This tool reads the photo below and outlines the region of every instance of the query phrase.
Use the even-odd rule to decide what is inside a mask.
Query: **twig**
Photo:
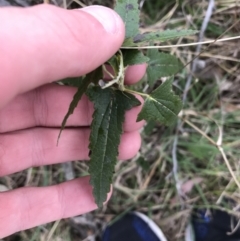
[[[48,241],[52,240],[52,237],[58,226],[61,220],[57,220],[54,224],[49,233],[46,240]]]
[[[204,20],[202,24],[198,39],[199,44],[197,46],[196,51],[195,51],[197,56],[199,55],[201,51],[203,38],[207,27],[211,17],[213,10],[215,3],[214,5],[214,0],[210,0],[209,3]],[[192,81],[193,75],[195,73],[198,59],[199,58],[195,58],[192,64],[191,71],[188,77],[183,94],[183,103],[185,104],[187,96],[188,91]]]
[[[218,205],[222,202],[222,200],[226,194],[227,193],[226,190],[228,190],[230,188],[234,181],[232,177],[230,181],[225,188],[216,202],[217,206]]]
[[[240,225],[240,219],[239,219],[237,224],[231,232],[227,232],[227,235],[230,235],[228,236],[232,235],[239,229]]]
[[[217,147],[217,148],[220,152],[230,173],[235,182],[235,183],[238,187],[240,190],[240,184],[237,178],[236,177],[236,176],[232,169],[230,164],[222,147],[223,146],[218,145],[214,140],[205,134],[205,133],[192,123],[187,120],[185,120],[185,122],[197,131],[204,137],[212,144]]]
[[[173,144],[172,152],[173,168],[172,170],[174,178],[177,191],[180,197],[181,196],[183,195],[181,188],[181,186],[178,175],[178,166],[177,153],[178,137],[178,133],[176,133]]]
[[[149,176],[148,174],[143,184],[141,185],[140,190],[142,190],[142,191],[146,190],[152,178],[156,171],[162,160],[162,156],[160,155],[157,161],[154,163],[152,168],[149,174]],[[141,192],[135,196],[134,201],[137,202],[138,198],[141,196],[142,192]]]
[[[221,153],[227,167],[231,175],[239,189],[240,189],[240,184],[236,177],[236,176],[233,171],[228,160],[224,151],[222,147],[223,146],[217,146],[220,152]]]
[[[199,133],[209,141],[212,145],[217,146],[217,145],[214,140],[207,135],[200,129],[192,123],[189,121],[185,119],[182,120],[186,123]]]
[[[178,165],[177,152],[178,138],[178,134],[182,124],[181,120],[179,119],[177,126],[176,132],[173,144],[172,153],[173,166],[173,170],[172,170],[175,181],[176,188],[178,193],[179,197],[183,196],[181,189],[180,182],[178,175]],[[202,39],[203,41],[204,34],[213,11],[214,5],[214,0],[210,0],[209,3],[207,11],[199,34],[198,43],[196,50],[197,57],[200,54],[202,45],[203,44]],[[193,62],[192,66],[183,94],[183,105],[185,104],[187,96],[188,91],[192,81],[192,73],[194,73],[196,69],[197,58]]]
[[[172,9],[167,13],[169,14],[167,14],[162,18],[160,22],[162,22],[163,25],[165,20],[166,21],[170,19],[177,9],[179,5],[179,0],[176,0],[175,4]]]
[[[121,47],[121,49],[163,49],[170,48],[183,47],[194,46],[198,46],[199,44],[203,45],[204,44],[211,44],[220,42],[224,42],[233,40],[240,39],[240,35],[232,37],[231,37],[220,39],[210,40],[206,41],[198,42],[183,44],[170,45],[156,46],[139,46]]]
[[[156,162],[154,164],[149,175],[148,175],[140,189],[145,190],[148,186],[156,170],[160,164],[162,160],[162,156],[160,156]]]

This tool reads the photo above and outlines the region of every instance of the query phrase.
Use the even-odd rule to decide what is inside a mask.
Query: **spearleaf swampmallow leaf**
[[[139,7],[138,0],[117,0],[116,3],[116,5],[114,9],[121,17],[122,18],[124,23],[125,23],[125,39],[127,40],[129,38],[133,37],[139,33],[139,28],[140,12]]]
[[[89,146],[90,154],[89,172],[91,177],[90,182],[93,187],[93,192],[96,204],[101,208],[104,201],[106,202],[107,194],[110,190],[115,165],[117,160],[118,152],[118,147],[120,143],[120,139],[122,132],[122,127],[124,120],[125,111],[131,109],[132,107],[140,105],[140,103],[135,97],[135,96],[118,90],[114,90],[110,88],[102,89],[99,87],[92,87],[87,90],[87,94],[89,98],[94,104],[94,109],[93,120],[91,126],[90,142]]]
[[[149,59],[147,71],[148,79],[150,86],[152,86],[155,82],[157,80],[162,77],[165,77],[173,75],[179,72],[183,67],[182,63],[174,56],[169,54],[159,52],[157,49],[149,49],[147,55]]]
[[[141,52],[142,51],[137,50],[133,49],[135,50],[122,50],[123,56],[123,60],[125,68],[127,66],[129,66],[138,64],[147,63],[149,60],[150,59]]]
[[[57,143],[58,143],[62,132],[65,127],[67,120],[72,113],[73,115],[74,110],[77,106],[82,96],[86,91],[91,82],[97,84],[100,79],[102,79],[103,75],[102,68],[101,66],[95,70],[88,74],[86,76],[84,79],[79,79],[78,85],[78,89],[73,98],[69,106],[68,112],[67,113],[64,118],[62,122],[60,131],[58,136]]]
[[[172,90],[172,84],[173,80],[172,79],[168,79],[163,83],[148,96],[145,100],[142,110],[139,114],[137,120],[138,121],[143,120],[143,119],[147,121],[154,120],[166,125],[170,125],[173,124],[176,119],[178,114],[182,108],[182,103],[179,97],[174,94]]]
[[[166,42],[166,41],[178,38],[196,34],[199,31],[193,30],[163,30],[165,31],[147,32],[143,33],[139,33],[132,37],[125,40],[123,44],[123,47],[130,47],[143,46],[147,44],[147,45],[151,42]]]

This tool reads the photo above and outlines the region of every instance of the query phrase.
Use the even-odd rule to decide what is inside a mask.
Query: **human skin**
[[[93,109],[92,103],[84,95],[74,113],[67,122],[67,127],[73,126],[77,128],[66,128],[62,134],[58,147],[56,144],[59,128],[76,89],[72,87],[58,86],[52,82],[67,77],[81,76],[91,71],[109,59],[120,47],[124,39],[125,30],[122,20],[112,10],[102,7],[90,7],[83,10],[66,10],[51,6],[43,5],[25,9],[15,8],[0,8],[0,128],[0,173],[1,177],[32,167],[54,164],[74,160],[88,160],[88,139]],[[92,195],[92,188],[89,183],[89,177],[84,177],[49,187],[25,187],[0,193],[0,239],[13,233],[56,220],[74,216],[89,212],[97,208]],[[133,157],[140,148],[141,140],[138,130],[143,126],[143,122],[136,122],[137,116],[142,106],[134,108],[126,113],[123,133],[119,150],[119,159],[125,160]],[[145,73],[146,65],[137,65],[128,68],[126,72],[125,84],[133,84],[140,80]]]

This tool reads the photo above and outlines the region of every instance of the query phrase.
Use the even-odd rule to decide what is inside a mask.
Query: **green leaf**
[[[79,82],[78,90],[77,91],[73,97],[73,99],[70,104],[69,107],[68,111],[64,118],[62,122],[60,131],[58,136],[57,143],[58,143],[62,132],[65,127],[67,120],[72,113],[73,115],[74,110],[77,106],[82,96],[86,91],[90,83],[94,83],[96,84],[101,79],[103,75],[102,71],[102,67],[97,68],[97,69],[86,75],[86,77]]]
[[[139,24],[140,16],[139,18],[140,13],[139,9],[138,0],[117,0],[116,3],[116,5],[114,9],[122,18],[125,24],[125,37],[126,39],[134,36],[138,34],[139,32]]]
[[[168,79],[150,94],[145,100],[144,105],[141,112],[140,112],[136,121],[147,120],[145,121],[154,120],[166,125],[170,125],[174,123],[177,118],[178,113],[179,113],[182,108],[182,103],[179,97],[175,95],[172,91],[172,79]]]
[[[150,136],[151,135],[153,131],[156,126],[156,121],[150,120],[152,121],[148,121],[144,127],[144,134],[148,136]]]
[[[150,42],[166,42],[166,41],[178,38],[196,34],[199,31],[193,30],[166,30],[164,31],[151,32],[139,33],[126,39],[123,44],[123,48],[124,47],[142,46],[147,44]]]
[[[137,50],[122,50],[123,56],[123,58],[124,66],[128,66],[133,65],[145,63],[149,61],[149,58],[144,55],[141,51]]]
[[[109,88],[105,89],[99,87],[88,88],[87,94],[89,98],[94,104],[94,109],[93,120],[91,126],[90,143],[89,145],[90,155],[89,172],[91,177],[90,182],[93,187],[93,192],[96,204],[101,208],[104,201],[106,202],[107,194],[110,190],[110,186],[112,182],[112,178],[118,154],[118,148],[120,141],[120,137],[122,133],[122,127],[124,120],[125,111],[130,109],[135,106],[140,105],[140,102],[133,95]]]
[[[149,49],[147,55],[150,59],[148,63],[147,73],[148,79],[150,86],[152,86],[156,80],[157,80],[162,77],[165,77],[173,75],[179,72],[183,67],[182,63],[174,56],[165,53],[161,53],[156,49]]]

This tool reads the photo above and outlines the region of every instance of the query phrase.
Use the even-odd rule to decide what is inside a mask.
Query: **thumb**
[[[17,8],[4,8],[0,9],[0,51],[1,55],[0,62],[1,69],[0,74],[0,107],[16,95],[23,92],[28,91],[41,85],[67,77],[72,77],[82,75],[91,71],[109,59],[120,47],[124,39],[125,32],[123,23],[120,17],[112,10],[105,7],[97,6],[93,6],[78,10],[66,10],[48,5],[41,5],[25,9]]]

